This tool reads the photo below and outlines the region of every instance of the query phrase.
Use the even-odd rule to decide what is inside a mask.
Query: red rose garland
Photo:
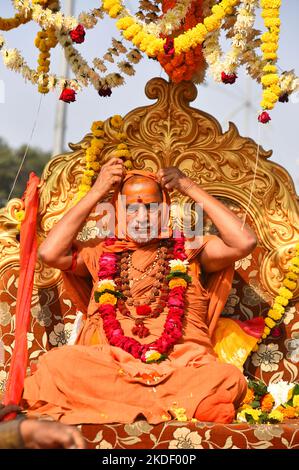
[[[169,311],[167,315],[162,334],[157,340],[147,344],[143,344],[131,337],[125,336],[120,323],[116,317],[117,305],[118,299],[125,297],[116,287],[114,279],[118,273],[118,255],[114,253],[105,253],[101,255],[99,262],[99,283],[95,293],[95,299],[99,304],[99,312],[103,320],[103,325],[106,336],[110,344],[121,348],[135,357],[146,363],[154,362],[158,362],[167,358],[167,354],[170,349],[182,336],[185,296],[187,285],[192,279],[187,273],[187,269],[188,263],[185,251],[185,240],[183,235],[174,239],[173,254],[174,258],[169,263],[171,269],[167,277],[169,290],[167,304]],[[137,314],[142,315],[146,315],[150,308],[147,304],[136,307]],[[108,238],[105,244],[110,245],[114,243],[115,238]]]

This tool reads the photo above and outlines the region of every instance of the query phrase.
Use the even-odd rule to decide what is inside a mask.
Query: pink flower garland
[[[138,341],[131,337],[125,336],[120,323],[116,317],[116,305],[111,303],[100,304],[99,311],[103,320],[103,327],[107,338],[110,344],[121,348],[143,362],[158,362],[167,358],[167,354],[169,350],[182,336],[184,309],[186,286],[177,285],[169,289],[167,304],[169,311],[164,326],[163,334],[156,340],[148,344],[143,345]],[[117,255],[114,253],[105,253],[99,258],[100,266],[98,274],[100,280],[113,280],[117,272]],[[183,236],[175,238],[173,250],[174,259],[182,261],[186,260],[185,245],[185,240]],[[191,278],[186,273],[179,271],[171,271],[170,276],[170,281],[174,279],[180,280],[185,279],[185,283],[190,282]],[[110,245],[114,243],[115,239],[110,237],[105,244]],[[116,290],[115,295],[119,297],[120,292]]]

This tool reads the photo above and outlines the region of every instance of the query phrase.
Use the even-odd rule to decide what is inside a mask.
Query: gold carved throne
[[[269,160],[272,152],[260,150],[251,202],[250,193],[253,184],[257,145],[252,139],[240,136],[234,124],[230,123],[228,131],[224,132],[214,117],[189,105],[197,96],[196,88],[192,83],[184,82],[176,85],[155,77],[147,83],[145,93],[155,103],[131,110],[124,118],[124,127],[132,157],[134,168],[156,172],[160,167],[175,166],[184,172],[211,194],[220,199],[242,219],[247,210],[246,223],[252,226],[258,237],[258,245],[253,253],[236,263],[232,289],[222,315],[245,320],[255,316],[266,315],[277,293],[285,274],[288,261],[295,255],[294,247],[299,237],[299,221],[298,200],[292,179],[284,168]],[[76,309],[63,286],[60,271],[48,268],[38,261],[36,267],[28,343],[29,348],[28,371],[34,369],[38,356],[50,348],[67,344],[76,314]],[[9,368],[14,339],[16,295],[18,284],[19,248],[16,213],[22,206],[22,200],[12,199],[0,213],[0,270],[1,274],[0,311],[0,387],[4,388]],[[79,143],[69,144],[71,151],[53,158],[44,169],[39,190],[38,240],[42,241],[53,226],[71,206],[76,195],[84,167],[84,153],[93,135],[88,133]],[[299,324],[296,319],[299,303],[299,290],[297,289],[287,309],[285,318],[279,327],[282,334],[269,337],[247,361],[246,370],[248,374],[261,378],[266,382],[280,380],[295,381],[298,375],[299,351]],[[117,145],[116,134],[108,119],[104,124],[107,142],[101,155],[101,164],[107,161],[113,154]],[[88,243],[97,237],[97,230],[93,213],[77,236],[78,243]],[[204,232],[218,234],[217,230],[210,220],[205,218]],[[172,192],[172,201],[180,203],[188,200],[176,192]]]

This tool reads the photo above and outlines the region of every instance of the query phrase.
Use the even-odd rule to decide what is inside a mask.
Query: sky
[[[199,95],[191,105],[216,117],[225,131],[230,121],[235,123],[241,135],[253,138],[266,150],[274,150],[270,160],[278,163],[286,169],[293,179],[297,194],[299,194],[299,153],[298,149],[299,123],[299,91],[291,97],[290,102],[285,104],[279,103],[271,113],[271,122],[266,125],[258,125],[257,118],[260,110],[261,86],[246,75],[244,69],[240,68],[237,82],[233,85],[216,84],[207,73],[205,83],[197,86]],[[0,57],[0,134],[13,148],[29,142],[33,146],[52,152],[54,139],[55,116],[59,95],[58,90],[43,96],[40,105],[40,95],[34,86],[25,82],[21,76],[6,69]],[[91,123],[96,120],[105,119],[114,114],[124,115],[136,107],[152,103],[144,94],[144,86],[149,79],[160,76],[166,79],[166,75],[157,62],[145,58],[135,67],[136,73],[133,77],[127,76],[125,86],[114,88],[111,98],[100,98],[94,88],[90,87],[79,94],[75,103],[64,104],[67,108],[66,142],[77,142],[89,131]],[[299,0],[283,0],[281,10],[282,25],[279,52],[279,67],[282,71],[294,69],[299,76],[299,56],[298,52],[299,36]],[[101,57],[111,45],[111,36],[118,38],[115,20],[105,17],[105,21],[100,21],[93,30],[88,30],[85,42],[77,46],[81,54],[90,62],[95,57]],[[7,47],[20,49],[30,67],[36,68],[38,51],[34,45],[34,38],[40,26],[31,22],[13,31],[4,34]],[[100,0],[75,0],[75,14],[97,7]],[[12,16],[13,8],[10,0],[0,0],[0,17]],[[52,72],[60,74],[61,54],[57,47],[52,56]],[[125,4],[133,10],[138,0],[125,0]],[[262,22],[258,18],[257,25],[263,30]]]

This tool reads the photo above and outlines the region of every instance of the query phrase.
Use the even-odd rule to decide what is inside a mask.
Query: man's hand
[[[119,185],[124,177],[125,169],[123,162],[120,158],[113,157],[106,163],[102,166],[99,174],[96,181],[92,187],[92,190],[97,192],[102,195],[107,195],[111,189],[116,189]]]
[[[85,449],[86,447],[85,442],[81,434],[75,427],[62,424],[63,423],[48,421],[41,421],[34,419],[24,419],[20,424],[20,431],[24,444],[24,448],[37,449],[54,449],[58,448],[65,449]]]
[[[177,168],[175,167],[169,167],[161,169],[157,172],[157,176],[160,183],[162,187],[164,187],[169,190],[175,189],[179,191],[186,196],[186,189],[192,185],[193,185],[193,181]]]

